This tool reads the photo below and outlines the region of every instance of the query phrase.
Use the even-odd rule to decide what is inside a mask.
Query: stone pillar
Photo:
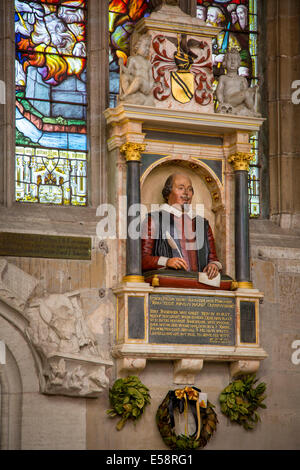
[[[266,100],[267,107],[266,112],[268,119],[268,134],[270,186],[270,218],[284,229],[300,229],[300,187],[299,183],[300,161],[300,141],[299,137],[300,115],[299,89],[300,69],[299,51],[300,47],[300,3],[293,0],[287,0],[283,2],[279,0],[267,0],[264,4],[265,8],[266,28],[265,54],[267,58],[265,74],[267,87]]]
[[[237,152],[229,157],[228,161],[233,164],[235,175],[235,262],[236,278],[239,288],[252,288],[252,284],[250,279],[249,232],[249,221],[248,198],[248,177],[249,163],[252,158],[251,153]]]
[[[141,248],[141,237],[134,237],[129,232],[130,225],[133,220],[135,220],[134,226],[138,229],[141,222],[140,218],[141,214],[137,217],[135,209],[131,214],[131,209],[134,204],[140,204],[141,200],[140,195],[140,170],[141,152],[145,150],[145,144],[133,143],[127,142],[120,147],[120,152],[125,155],[127,166],[127,230],[126,253],[126,276],[122,279],[126,282],[144,282],[144,278],[142,275]],[[135,219],[139,217],[138,221]]]

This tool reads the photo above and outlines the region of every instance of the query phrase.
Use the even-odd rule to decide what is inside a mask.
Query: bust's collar
[[[175,207],[170,205],[166,203],[165,203],[160,206],[160,210],[162,211],[162,210],[174,215],[174,216],[179,217],[181,217],[183,214],[183,212]],[[191,218],[192,219],[195,215],[194,211],[193,210],[191,205],[189,209],[189,210],[184,212],[184,214]]]

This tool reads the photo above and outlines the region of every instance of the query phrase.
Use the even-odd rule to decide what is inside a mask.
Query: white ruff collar
[[[163,204],[159,206],[161,207],[159,209],[167,212],[177,217],[181,217],[183,214],[186,215],[192,219],[196,215],[190,204],[190,206],[188,211],[185,211],[183,212],[179,209],[166,203]]]

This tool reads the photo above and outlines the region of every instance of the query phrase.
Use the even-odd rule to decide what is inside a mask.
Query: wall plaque
[[[227,297],[220,297],[185,295],[155,294],[150,294],[149,299],[149,343],[158,343],[193,344],[220,345],[235,345],[235,300]]]
[[[256,343],[257,340],[256,335],[256,323],[255,306],[255,302],[247,301],[240,301],[240,328],[241,330],[240,335],[242,343]]]
[[[0,232],[0,256],[32,257],[45,258],[70,259],[77,260],[91,260],[91,238],[87,237],[60,236],[22,233]]]
[[[131,339],[145,339],[145,333],[144,306],[145,301],[144,297],[134,296],[128,296],[128,337]]]

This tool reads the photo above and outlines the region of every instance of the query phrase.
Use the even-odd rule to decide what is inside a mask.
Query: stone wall
[[[266,57],[268,57],[264,79],[266,83],[267,91],[266,97],[267,105],[269,143],[270,195],[270,217],[284,228],[299,227],[300,213],[300,189],[298,184],[300,168],[300,151],[299,136],[300,104],[292,103],[292,83],[300,78],[300,62],[299,57],[300,35],[299,23],[300,15],[300,3],[293,0],[288,0],[283,3],[279,1],[268,0],[265,5],[266,23]]]
[[[247,432],[230,423],[220,412],[217,395],[230,381],[228,363],[205,363],[204,368],[195,378],[195,385],[208,393],[210,401],[215,404],[219,421],[218,430],[206,449],[299,449],[300,413],[299,404],[300,366],[292,362],[292,342],[300,339],[298,322],[300,299],[300,250],[299,233],[291,230],[299,226],[300,215],[299,154],[299,138],[300,106],[291,103],[291,82],[300,80],[299,57],[299,26],[300,4],[294,0],[267,0],[265,9],[267,26],[266,39],[266,54],[268,58],[264,86],[267,92],[270,174],[270,215],[283,229],[269,221],[255,221],[251,224],[252,274],[254,285],[265,293],[264,302],[260,307],[261,329],[261,344],[270,356],[263,361],[257,375],[267,383],[267,409],[261,412],[262,420],[254,431]],[[0,338],[5,341],[7,348],[7,366],[0,365],[2,449],[166,449],[156,428],[155,417],[156,410],[168,391],[179,387],[173,381],[173,364],[169,361],[149,361],[140,378],[150,389],[152,401],[136,426],[129,422],[121,433],[115,430],[116,421],[108,418],[105,411],[109,406],[107,387],[99,398],[87,398],[47,395],[40,393],[39,378],[31,347],[21,330],[12,324],[16,317],[15,309],[1,303],[0,318]],[[108,1],[90,0],[89,61],[90,72],[89,87],[93,92],[93,98],[89,103],[90,112],[89,129],[91,137],[91,163],[90,167],[91,189],[89,196],[91,206],[87,208],[22,207],[13,203],[14,173],[12,159],[14,144],[13,130],[14,72],[13,16],[10,0],[2,0],[0,4],[0,38],[4,52],[0,59],[0,79],[6,82],[6,106],[0,105],[0,199],[1,231],[31,232],[33,227],[37,233],[86,236],[95,237],[97,219],[94,212],[99,203],[115,197],[112,175],[107,175],[105,122],[102,113],[107,106],[107,31],[106,14]],[[79,289],[87,322],[102,348],[104,356],[109,359],[114,340],[115,300],[111,287],[115,282],[118,269],[115,260],[113,242],[108,248],[110,256],[94,237],[91,261],[67,261],[21,258],[10,258],[9,262],[39,281],[36,293],[40,296],[53,293],[61,294]],[[114,368],[107,372],[111,386],[116,378],[116,372]],[[190,12],[195,3],[186,0],[185,4]]]
[[[270,221],[252,221],[251,226],[251,266],[254,285],[264,292],[264,300],[260,308],[260,334],[262,346],[268,354],[268,358],[262,361],[256,377],[267,384],[267,397],[265,401],[267,408],[260,410],[261,420],[253,431],[247,431],[235,424],[231,424],[227,418],[221,413],[218,398],[221,391],[231,381],[228,364],[222,363],[205,362],[203,369],[195,378],[195,386],[208,393],[208,398],[216,407],[219,422],[217,431],[205,449],[212,450],[231,449],[238,450],[255,449],[262,450],[299,449],[300,411],[298,395],[300,384],[300,364],[293,364],[292,355],[295,350],[292,346],[293,341],[300,340],[299,322],[300,286],[300,240],[298,232],[284,231]],[[152,399],[143,416],[135,425],[130,421],[121,432],[115,429],[117,419],[110,419],[105,412],[109,407],[108,390],[103,393],[99,399],[87,401],[87,449],[167,449],[160,436],[155,421],[156,410],[169,390],[182,388],[173,382],[173,365],[171,361],[147,361],[147,366],[140,375],[141,381],[149,388]],[[116,376],[112,373],[112,384]]]

